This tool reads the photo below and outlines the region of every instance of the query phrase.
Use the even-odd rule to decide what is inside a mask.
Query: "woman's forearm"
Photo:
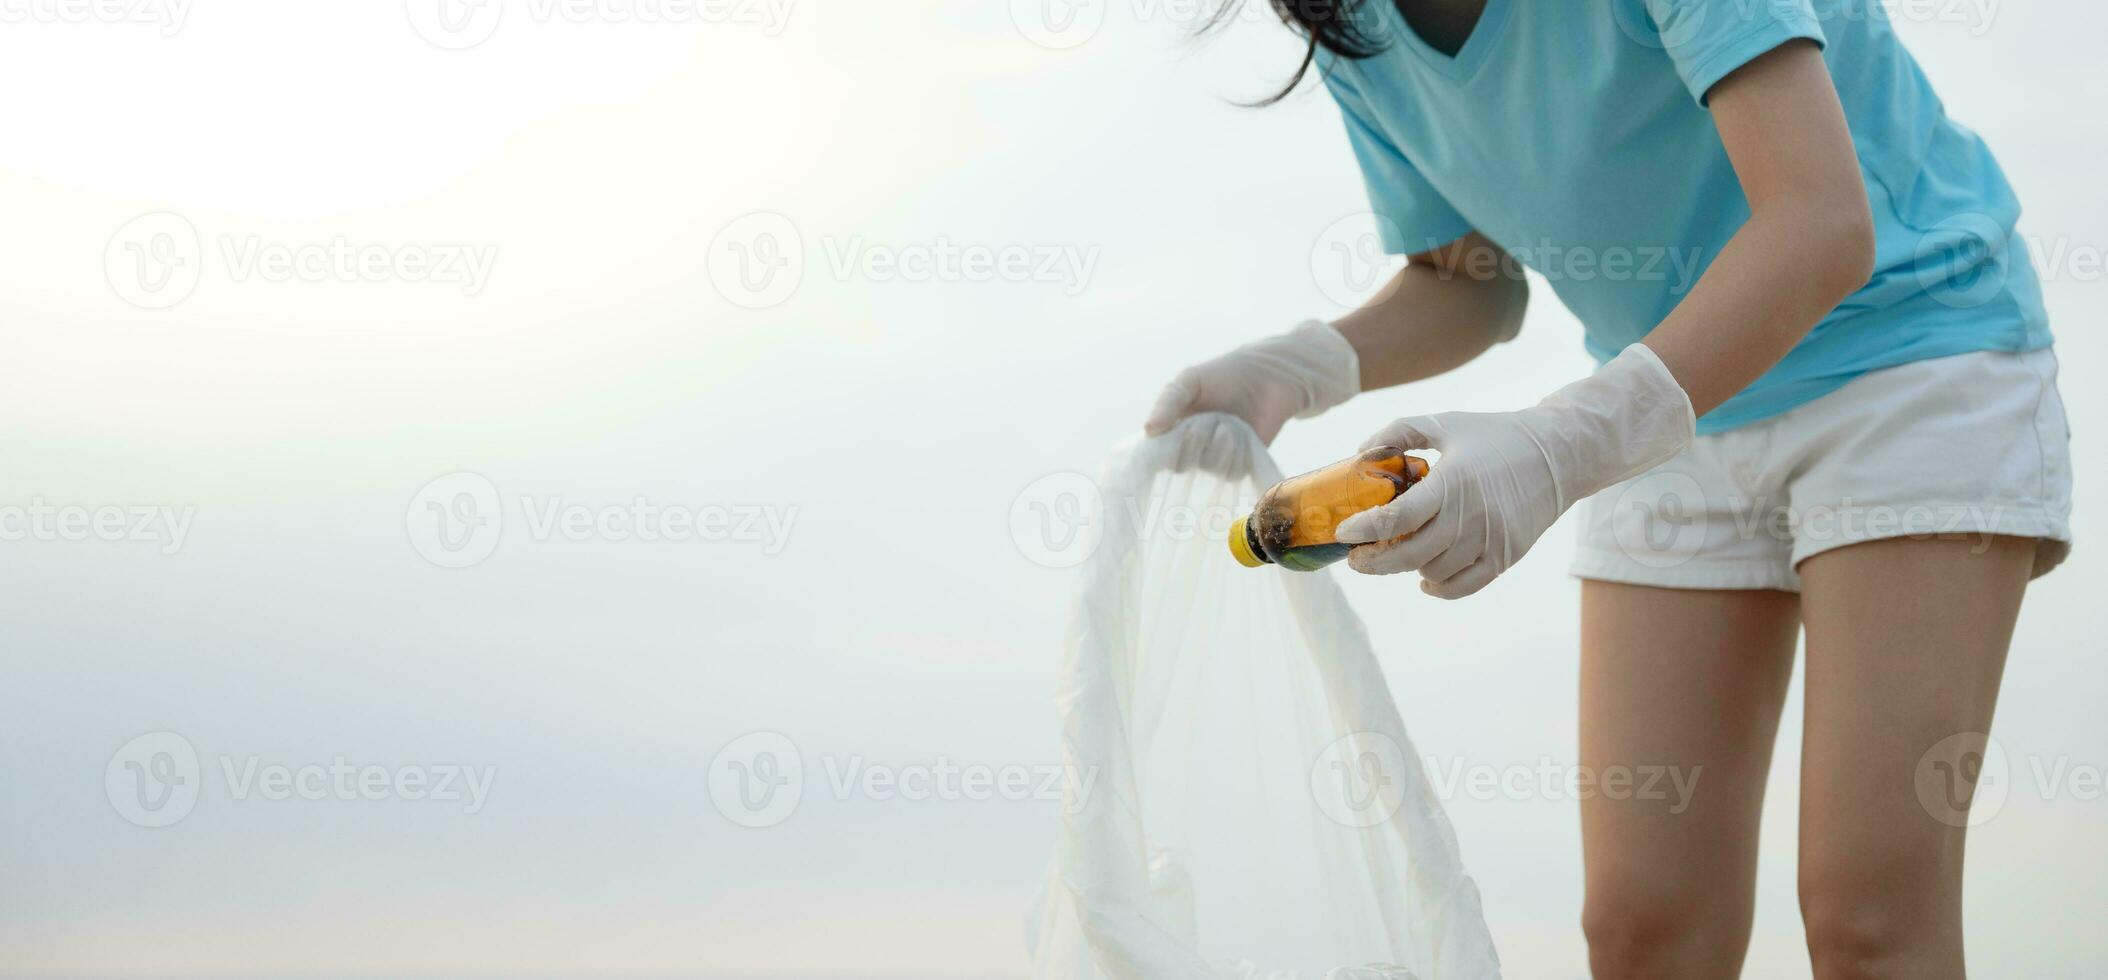
[[[1848,202],[1834,205],[1818,201],[1776,204],[1755,214],[1726,246],[1689,295],[1644,341],[1685,389],[1695,412],[1701,415],[1720,405],[1778,363],[1823,317],[1868,280],[1873,259],[1872,228],[1862,193],[1855,214]]]
[[[1765,54],[1729,75],[1710,92],[1710,104],[1722,141],[1741,181],[1752,216],[1729,241],[1689,295],[1644,340],[1686,391],[1696,413],[1704,414],[1732,397],[1781,360],[1816,324],[1869,279],[1875,260],[1873,223],[1850,130],[1818,47],[1796,41]]]
[[[1223,412],[1241,417],[1268,444],[1292,417],[1310,417],[1349,399],[1355,394],[1438,375],[1471,360],[1494,343],[1515,335],[1526,304],[1527,288],[1519,270],[1496,245],[1473,233],[1441,249],[1415,256],[1376,297],[1332,325],[1311,321],[1288,333],[1256,341],[1180,372],[1163,390],[1143,426],[1151,436],[1166,434],[1182,419],[1202,412]]]
[[[1494,344],[1515,335],[1527,304],[1528,287],[1518,270],[1495,245],[1475,233],[1439,251],[1416,257],[1369,303],[1333,324],[1355,349],[1360,365],[1362,391],[1370,391],[1440,375],[1469,362]]]

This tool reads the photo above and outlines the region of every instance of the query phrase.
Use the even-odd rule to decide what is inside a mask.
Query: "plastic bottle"
[[[1240,564],[1254,568],[1269,564],[1296,571],[1315,571],[1346,558],[1351,546],[1335,541],[1335,527],[1354,515],[1390,502],[1428,475],[1428,462],[1391,447],[1376,447],[1346,460],[1285,480],[1265,493],[1248,517],[1237,520],[1229,527],[1229,550]]]

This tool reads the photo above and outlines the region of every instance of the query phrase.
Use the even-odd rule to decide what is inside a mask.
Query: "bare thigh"
[[[2034,540],[1974,537],[1959,539],[1890,539],[1816,554],[1800,566],[1807,633],[1806,717],[1801,780],[1800,893],[1813,964],[1818,977],[1899,976],[1931,978],[1962,976],[1961,884],[1966,811],[1984,733],[1988,733],[2008,647],[2034,558]]]
[[[1587,898],[1583,921],[1596,977],[1733,977],[1746,951],[1752,913],[1760,810],[1782,703],[1790,679],[1798,627],[1798,600],[1790,592],[1677,590],[1589,581],[1583,584],[1580,733],[1581,762],[1598,780],[1597,791],[1581,803]],[[1642,767],[1669,770],[1656,784],[1666,798],[1644,798]],[[1609,779],[1620,770],[1632,772],[1635,781],[1616,793]]]

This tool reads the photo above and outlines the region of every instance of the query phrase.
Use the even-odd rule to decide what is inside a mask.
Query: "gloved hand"
[[[1517,563],[1540,536],[1576,501],[1670,459],[1689,445],[1695,435],[1695,414],[1686,393],[1651,349],[1636,343],[1589,377],[1560,389],[1532,409],[1500,414],[1452,413],[1399,420],[1377,434],[1365,445],[1438,450],[1442,455],[1427,478],[1387,505],[1349,518],[1336,529],[1338,541],[1363,545],[1349,553],[1350,566],[1363,573],[1386,574],[1419,570],[1425,593],[1450,600],[1474,594]]]
[[[1217,358],[1182,370],[1160,395],[1144,426],[1150,436],[1162,435],[1187,416],[1204,412],[1225,412],[1242,418],[1269,445],[1289,418],[1312,418],[1360,393],[1360,365],[1354,348],[1335,328],[1321,321],[1308,321],[1289,333],[1247,344]]]

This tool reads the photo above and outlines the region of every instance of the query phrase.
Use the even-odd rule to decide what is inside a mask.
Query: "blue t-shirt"
[[[1385,50],[1363,61],[1321,55],[1320,66],[1343,115],[1388,252],[1430,252],[1475,229],[1545,276],[1586,328],[1586,347],[1600,363],[1643,337],[1679,303],[1751,212],[1704,100],[1709,88],[1734,69],[1794,38],[1820,43],[1848,119],[1876,224],[1877,271],[1769,372],[1698,422],[1700,432],[1717,432],[1768,417],[1824,395],[1864,372],[1922,359],[1983,350],[2030,351],[2052,343],[2038,280],[2014,228],[2020,205],[1982,139],[1949,118],[1921,70],[1894,34],[1879,0],[1489,0],[1470,38],[1452,58],[1419,39],[1390,0],[1364,0],[1357,16]]]

